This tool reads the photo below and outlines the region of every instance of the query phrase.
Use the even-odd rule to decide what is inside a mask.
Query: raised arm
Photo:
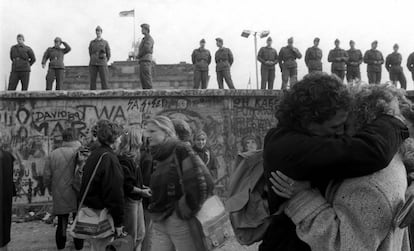
[[[63,41],[62,40],[62,44],[64,45],[64,51],[63,49],[64,54],[65,54],[71,51],[71,48],[68,43],[67,43]]]

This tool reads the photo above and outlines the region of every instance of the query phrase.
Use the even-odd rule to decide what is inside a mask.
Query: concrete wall
[[[260,146],[267,130],[277,124],[274,115],[274,108],[279,92],[275,91],[220,90],[146,91],[115,91],[98,91],[22,92],[0,92],[0,147],[13,152],[17,159],[15,166],[14,178],[17,182],[20,197],[16,198],[15,203],[27,203],[30,196],[32,202],[46,201],[51,199],[48,190],[42,183],[42,179],[45,157],[61,143],[61,131],[67,127],[73,127],[78,130],[83,139],[88,138],[90,126],[100,119],[108,119],[122,123],[128,127],[140,127],[145,119],[158,115],[166,115],[172,118],[183,118],[190,124],[193,130],[202,129],[208,133],[208,143],[220,163],[219,175],[222,179],[220,183],[224,190],[234,158],[238,152],[242,151],[242,139],[248,136],[253,136]]]
[[[193,86],[193,65],[185,63],[181,63],[179,64],[156,64],[153,68],[153,89],[191,89]],[[116,61],[109,66],[109,89],[142,89],[139,77],[139,65],[138,61]],[[67,66],[65,70],[65,79],[62,88],[64,90],[90,90],[89,77],[89,70],[88,66]],[[99,76],[97,88],[101,88]]]

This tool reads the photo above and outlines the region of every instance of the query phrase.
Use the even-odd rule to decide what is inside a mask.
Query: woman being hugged
[[[85,164],[81,188],[81,194],[84,194],[88,183],[99,160],[102,157],[95,175],[87,192],[83,205],[96,210],[108,209],[109,214],[112,216],[117,236],[122,235],[122,227],[124,211],[124,194],[123,187],[124,179],[122,169],[114,150],[119,146],[122,129],[115,123],[105,120],[100,120],[97,124],[97,138],[101,146],[92,151]],[[108,237],[103,239],[95,239],[91,240],[91,250],[105,250],[106,243],[109,243],[112,237]]]
[[[145,135],[149,143],[154,166],[150,186],[152,193],[151,201],[148,209],[154,222],[153,229],[152,250],[157,251],[168,251],[172,250],[189,251],[197,250],[197,238],[194,238],[193,232],[190,228],[189,222],[199,210],[203,203],[212,192],[214,187],[212,178],[201,159],[197,156],[189,145],[178,140],[174,129],[174,126],[170,119],[164,116],[158,116],[146,122]]]
[[[142,134],[140,130],[134,129],[126,129],[122,135],[118,151],[118,158],[123,170],[124,178],[124,193],[125,197],[124,220],[125,229],[128,234],[131,235],[134,241],[134,247],[137,251],[145,236],[145,228],[144,215],[142,203],[142,198],[147,198],[151,197],[151,190],[143,185],[143,179],[141,170],[137,163],[139,163],[140,156],[140,150],[142,143]]]

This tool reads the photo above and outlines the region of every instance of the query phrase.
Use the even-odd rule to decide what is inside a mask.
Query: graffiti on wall
[[[179,118],[185,120],[195,132],[201,129],[207,133],[209,147],[219,162],[219,185],[225,188],[233,161],[239,152],[262,147],[262,142],[267,130],[275,125],[274,110],[276,99],[271,97],[230,97],[226,98],[206,97],[190,97],[186,98],[168,97],[140,98],[119,98],[110,99],[78,99],[64,100],[48,99],[5,101],[0,101],[0,147],[13,153],[17,159],[14,169],[14,179],[19,192],[15,203],[24,203],[51,200],[50,190],[43,182],[43,172],[46,156],[61,144],[61,133],[65,128],[70,127],[75,128],[82,142],[86,142],[90,136],[90,129],[100,118],[118,122],[127,127],[136,127],[141,128],[145,120],[157,115],[163,115],[173,118]]]

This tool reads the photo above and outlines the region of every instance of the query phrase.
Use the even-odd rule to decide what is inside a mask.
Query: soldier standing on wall
[[[414,52],[410,54],[407,60],[407,66],[408,70],[412,73],[412,78],[414,82]]]
[[[370,84],[380,84],[381,80],[382,64],[384,63],[384,59],[382,53],[378,50],[377,49],[378,43],[377,41],[373,41],[371,45],[371,49],[365,52],[364,57],[364,62],[368,65],[367,68],[367,72],[369,83]]]
[[[96,90],[96,82],[98,71],[100,77],[102,89],[108,89],[108,75],[109,75],[107,63],[111,57],[111,53],[109,45],[107,41],[102,38],[102,28],[99,26],[97,26],[95,31],[96,31],[97,38],[90,42],[89,48],[90,62],[89,66],[90,78],[90,90]]]
[[[45,67],[47,60],[50,60],[49,64],[49,68],[46,77],[46,90],[52,90],[53,82],[56,78],[56,90],[60,90],[61,84],[63,83],[64,75],[64,55],[69,52],[70,52],[71,48],[66,42],[62,41],[62,38],[56,37],[54,41],[54,46],[48,48],[44,54],[42,61],[42,68],[46,68]],[[63,44],[65,48],[61,48],[61,44]]]
[[[192,62],[194,66],[194,89],[199,89],[200,87],[200,82],[201,84],[201,89],[207,89],[208,82],[208,78],[209,66],[211,62],[211,55],[209,50],[205,49],[205,45],[206,43],[205,39],[201,39],[199,48],[194,50],[191,57],[192,57]]]
[[[322,62],[321,62],[323,54],[322,51],[318,46],[319,46],[320,39],[319,38],[315,38],[313,42],[314,44],[313,46],[307,49],[305,56],[305,62],[308,68],[309,73],[316,72],[321,72],[322,70]]]
[[[29,83],[31,66],[35,63],[36,59],[33,50],[28,46],[24,45],[24,36],[21,34],[17,34],[17,44],[11,47],[10,52],[10,58],[12,62],[12,69],[10,74],[8,90],[16,90],[19,81],[21,81],[22,91],[27,91]]]
[[[350,83],[354,81],[358,81],[361,80],[360,65],[362,63],[363,59],[361,50],[355,48],[355,42],[352,40],[350,40],[350,48],[347,52],[349,57],[347,63],[347,72],[346,74],[347,82]]]
[[[272,90],[273,88],[275,77],[275,65],[277,64],[278,60],[278,56],[277,51],[273,48],[272,47],[272,39],[273,38],[269,37],[266,42],[267,42],[267,45],[259,50],[257,58],[258,61],[261,62],[261,89],[266,89],[266,85],[268,85],[268,89]]]
[[[234,60],[233,55],[230,49],[223,46],[223,39],[221,38],[216,38],[216,42],[218,49],[215,54],[216,69],[217,79],[219,89],[224,89],[223,80],[224,79],[228,85],[229,89],[235,89],[231,76],[230,68],[233,63]]]
[[[290,87],[292,87],[297,81],[297,64],[296,59],[300,59],[302,56],[298,49],[293,46],[294,41],[293,37],[292,37],[288,39],[288,45],[282,48],[281,49],[279,53],[279,66],[281,70],[282,74],[282,85],[281,89],[287,89],[287,84],[290,78]]]
[[[385,66],[387,70],[389,73],[390,79],[395,86],[397,86],[397,82],[400,82],[401,88],[406,89],[407,82],[401,65],[402,61],[402,56],[398,51],[399,47],[398,43],[393,46],[393,53],[389,54],[386,58]]]
[[[140,73],[140,77],[141,85],[143,89],[152,89],[152,67],[153,63],[152,58],[153,51],[154,41],[150,34],[150,26],[147,24],[141,24],[141,31],[144,36],[139,46],[138,58],[140,67],[139,66]]]
[[[330,51],[328,57],[328,62],[332,62],[331,68],[331,72],[336,75],[343,81],[345,77],[346,65],[347,60],[348,62],[348,55],[346,51],[340,48],[340,40],[336,39],[334,43],[335,43],[335,48],[331,50]]]

